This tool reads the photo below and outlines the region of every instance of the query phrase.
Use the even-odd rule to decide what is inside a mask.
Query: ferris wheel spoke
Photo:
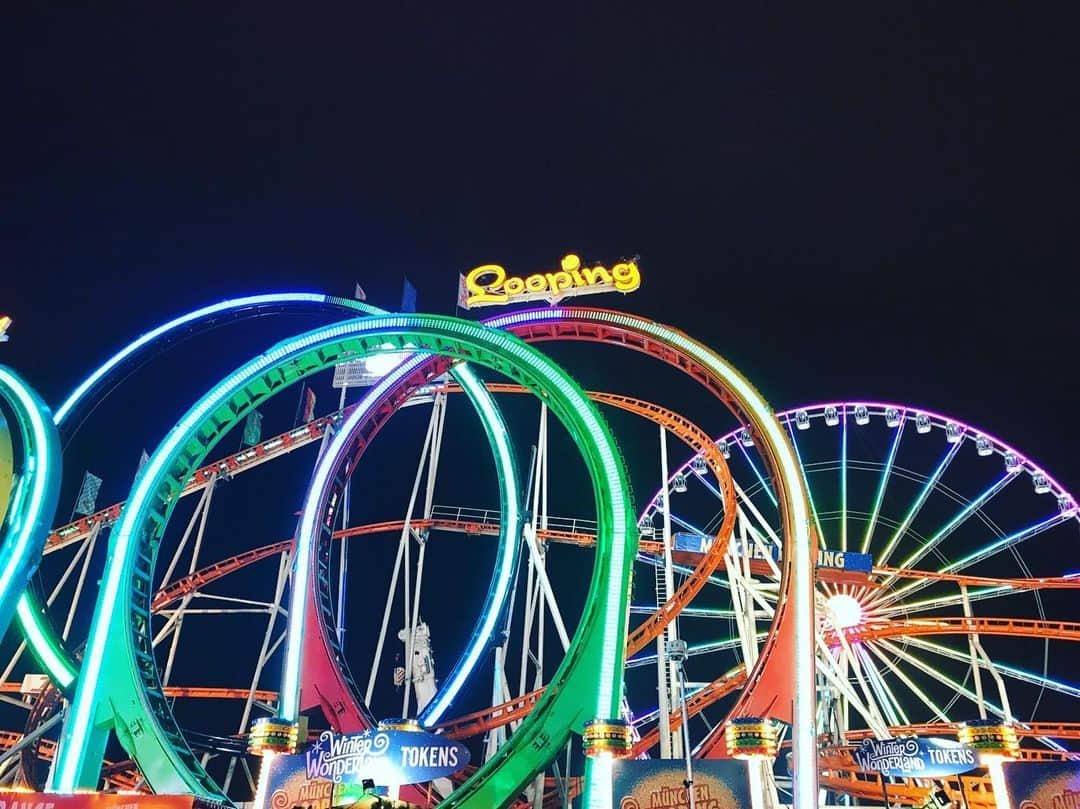
[[[753,517],[760,531],[765,534],[775,547],[782,547],[782,543],[775,529],[770,525],[750,498],[736,481],[735,486],[737,500],[745,521],[747,513]],[[746,520],[747,524],[751,521]]]
[[[947,523],[927,540],[914,552],[897,567],[907,569],[915,566],[961,525],[999,493],[1013,480],[1017,477],[1017,470],[1013,470],[1006,473],[954,515]],[[897,573],[892,573],[882,583],[884,587],[897,577]]]
[[[937,668],[903,649],[897,644],[885,639],[881,639],[877,641],[883,649],[898,658],[903,660],[926,675],[944,685],[956,695],[965,697],[975,706],[983,705],[989,711],[1001,717],[1005,717],[1005,711],[1000,707],[984,697],[980,698],[977,694],[943,673]],[[909,641],[913,639],[904,638]]]
[[[735,441],[748,465],[751,467],[760,484],[762,489],[769,498],[775,508],[778,504],[777,499],[772,489],[750,456],[743,440],[737,434]]]
[[[1022,670],[996,661],[994,666],[1001,674],[1018,681],[1055,691],[1076,698],[1080,698],[1080,688],[1036,673]],[[911,637],[904,639],[912,646],[930,652],[955,661],[966,663],[970,661],[969,654],[923,638]]]
[[[861,546],[861,553],[867,553],[871,543],[880,512],[887,486],[891,477],[894,464],[906,421],[902,417],[896,429],[879,481],[876,491],[874,503]]]
[[[889,617],[899,614],[907,614],[926,611],[932,609],[962,605],[964,598],[962,593],[948,595],[911,602],[905,602],[887,607],[873,607],[874,615],[884,617]],[[1000,598],[1006,596],[1023,594],[1030,590],[1013,587],[1006,585],[1001,585],[969,591],[967,597],[970,602]]]
[[[891,691],[886,684],[880,672],[865,650],[865,644],[861,644],[855,647],[856,654],[863,668],[866,672],[879,701],[889,720],[891,726],[905,725],[910,724],[910,720]]]
[[[868,678],[864,672],[860,660],[854,652],[847,638],[841,635],[840,640],[841,649],[865,699],[865,706],[879,724],[887,727],[890,723],[882,713],[881,708],[884,704],[880,697],[876,695],[868,682]]]
[[[863,718],[871,729],[882,738],[888,737],[888,727],[881,718],[879,714],[866,705],[852,686],[843,671],[844,663],[850,660],[847,655],[841,654],[839,659],[834,658],[830,649],[819,634],[816,640],[818,651],[818,670],[836,691],[845,698],[850,706],[854,708]]]
[[[962,442],[950,444],[947,452],[933,472],[926,480],[900,525],[889,540],[878,561],[879,565],[885,565],[899,542],[922,508],[929,496],[956,455]]]
[[[795,431],[792,427],[792,421],[789,416],[785,421],[794,451],[799,464],[813,519],[817,533],[819,546],[824,549],[826,545],[825,535],[820,521],[819,512],[813,497],[813,490],[809,483],[806,472],[806,466],[802,458]]]
[[[875,643],[868,643],[863,645],[886,666],[931,712],[935,716],[943,722],[950,722],[946,713],[899,667],[886,655],[880,651]]]
[[[1058,512],[1050,517],[1026,527],[999,539],[959,560],[942,567],[938,572],[945,573],[958,573],[971,566],[1013,547],[1058,525],[1074,516],[1071,512]],[[913,582],[895,590],[890,594],[878,600],[874,606],[888,606],[906,595],[912,594],[932,584],[934,580],[928,579]]]

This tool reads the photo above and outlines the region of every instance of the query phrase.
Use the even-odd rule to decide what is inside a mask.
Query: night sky
[[[639,254],[645,282],[630,298],[598,297],[583,302],[635,311],[674,325],[714,347],[748,375],[776,408],[832,398],[881,399],[925,406],[978,425],[1017,445],[1074,491],[1080,490],[1076,302],[1078,294],[1076,60],[1072,26],[1046,6],[862,5],[749,11],[732,4],[707,10],[578,6],[528,15],[516,4],[437,11],[422,3],[167,10],[159,4],[5,12],[2,27],[5,78],[0,213],[0,311],[16,320],[0,360],[18,369],[54,404],[121,343],[176,313],[231,295],[305,288],[349,295],[359,281],[374,304],[395,308],[404,276],[419,288],[419,310],[452,313],[458,272],[496,261],[519,275],[552,268],[566,251],[605,263]],[[82,468],[105,469],[107,495],[123,497],[123,475],[214,378],[284,335],[321,321],[299,318],[213,335],[132,381],[131,394],[93,420],[67,459],[65,515]],[[632,364],[568,363],[587,386],[662,392]],[[265,542],[288,535],[290,509],[256,531]],[[250,512],[262,508],[257,491],[240,504]]]

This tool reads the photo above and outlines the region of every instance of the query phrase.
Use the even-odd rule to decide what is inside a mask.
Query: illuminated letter
[[[545,274],[548,286],[553,296],[557,296],[563,290],[569,289],[573,284],[573,279],[569,272],[563,271]]]
[[[581,271],[586,280],[587,284],[592,285],[599,283],[610,284],[612,283],[611,275],[607,269],[602,266],[598,265],[596,267],[590,268],[585,268]]]
[[[525,282],[519,277],[512,277],[504,283],[504,289],[507,295],[514,295],[519,294],[525,290]],[[506,302],[504,297],[501,301]]]
[[[635,262],[628,262],[615,264],[612,268],[611,273],[614,280],[615,288],[621,292],[626,293],[633,291],[639,288],[640,284],[640,272],[638,267]]]
[[[547,282],[544,276],[540,274],[535,274],[527,277],[525,281],[525,288],[530,292],[543,292],[547,287]]]
[[[496,264],[480,265],[470,271],[465,280],[470,294],[466,301],[467,306],[479,303],[496,303],[503,304],[507,302],[507,295],[493,294],[494,290],[498,290],[503,284],[506,272],[502,266]],[[495,279],[490,283],[483,285],[479,284],[479,279],[487,275],[494,275]]]

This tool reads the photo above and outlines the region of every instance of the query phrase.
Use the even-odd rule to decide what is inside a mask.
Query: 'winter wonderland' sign
[[[955,741],[933,738],[904,737],[884,740],[864,739],[859,747],[852,752],[858,767],[865,771],[878,772],[889,776],[935,778],[967,772],[977,766],[977,757],[974,750]]]
[[[367,777],[381,784],[415,784],[449,776],[467,765],[470,757],[468,749],[455,741],[428,732],[378,729],[347,735],[324,731],[316,742],[305,753],[305,769],[307,780],[321,779],[337,783],[359,783]]]

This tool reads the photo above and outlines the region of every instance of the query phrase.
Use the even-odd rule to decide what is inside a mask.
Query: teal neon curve
[[[6,631],[16,610],[17,603],[39,563],[56,506],[61,475],[60,441],[49,410],[39,396],[10,368],[0,365],[0,397],[10,406],[19,429],[23,460],[0,529],[0,636]]]
[[[627,589],[637,537],[625,470],[607,426],[581,389],[551,361],[514,337],[453,318],[417,315],[377,317],[322,328],[282,343],[238,370],[202,399],[173,429],[142,471],[110,541],[110,565],[96,608],[84,669],[61,741],[50,787],[62,792],[96,783],[107,732],[113,727],[155,790],[223,797],[186,746],[161,692],[146,632],[151,579],[157,544],[185,478],[227,430],[259,403],[312,372],[371,353],[408,350],[409,344],[429,353],[451,355],[495,368],[540,394],[584,450],[598,505],[598,534],[596,562],[585,614],[555,681],[515,737],[450,799],[450,806],[491,807],[510,799],[589,718],[617,718],[620,704]]]

